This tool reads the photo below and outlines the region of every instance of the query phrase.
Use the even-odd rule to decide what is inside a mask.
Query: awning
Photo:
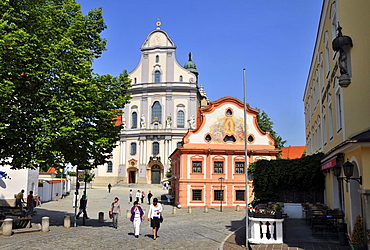
[[[320,169],[321,171],[332,168],[333,167],[336,165],[336,157],[328,161],[326,161],[326,162],[322,164]]]
[[[162,179],[161,182],[171,181],[177,178],[176,176],[174,176],[164,179]]]

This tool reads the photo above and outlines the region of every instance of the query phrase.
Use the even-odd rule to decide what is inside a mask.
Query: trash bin
[[[346,234],[347,232],[347,224],[345,223],[338,223],[338,229],[339,245],[342,246],[347,246],[348,244],[348,239]]]

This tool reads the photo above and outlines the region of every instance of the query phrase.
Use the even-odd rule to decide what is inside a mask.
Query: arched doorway
[[[127,169],[128,179],[128,183],[136,183],[137,181],[137,168],[133,167]]]
[[[161,167],[157,164],[156,164],[151,167],[151,183],[154,184],[160,184],[161,176]]]

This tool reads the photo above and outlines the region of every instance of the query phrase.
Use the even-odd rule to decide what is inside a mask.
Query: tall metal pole
[[[244,131],[245,155],[245,171],[246,177],[245,175],[246,181],[246,247],[249,248],[249,241],[248,243],[249,235],[249,226],[248,207],[249,190],[248,175],[248,170],[249,162],[247,150],[248,149],[247,142],[248,133],[247,128],[247,106],[246,97],[247,93],[246,84],[246,69],[243,69],[244,97]]]

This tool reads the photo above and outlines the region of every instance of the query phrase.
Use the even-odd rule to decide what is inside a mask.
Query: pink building
[[[206,205],[210,207],[219,207],[221,203],[223,207],[246,206],[246,175],[244,138],[246,134],[244,130],[244,103],[233,97],[224,97],[212,102],[208,106],[198,109],[198,127],[187,132],[183,139],[183,146],[177,148],[170,157],[172,161],[172,171],[173,181],[171,182],[172,192],[176,205],[185,208],[189,206],[196,207],[202,207]],[[275,142],[269,133],[265,133],[258,127],[256,115],[258,111],[247,105],[247,134],[249,163],[262,159],[273,160],[280,151],[274,147]],[[249,202],[253,199],[252,188],[252,181],[248,181],[250,187],[248,197]]]

